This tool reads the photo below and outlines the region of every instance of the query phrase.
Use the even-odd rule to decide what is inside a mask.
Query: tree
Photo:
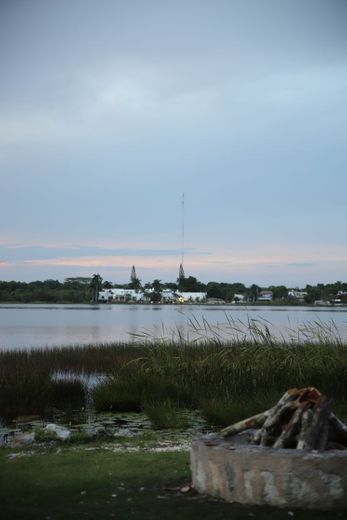
[[[210,298],[215,298],[224,299],[224,294],[221,287],[221,284],[217,282],[208,282],[207,287],[207,297]]]
[[[322,298],[322,289],[316,286],[306,285],[305,292],[307,293],[305,297],[304,296],[305,303],[310,304],[314,303],[317,300],[321,300]]]
[[[191,292],[198,292],[205,291],[206,287],[207,286],[203,283],[197,280],[198,279],[192,276],[187,277],[189,278],[184,278],[178,279],[178,287],[180,291]]]
[[[100,290],[101,292],[102,286],[102,281],[103,281],[102,277],[98,274],[94,274],[92,277],[91,285],[92,291],[92,301],[93,303],[97,303],[98,299],[98,294]]]
[[[152,291],[150,295],[150,297],[151,301],[156,302],[160,302],[162,297],[162,287],[161,280],[157,279],[154,279],[151,285]]]
[[[279,286],[273,286],[269,288],[273,291],[273,296],[274,300],[282,299],[282,300],[287,298],[288,296],[288,290],[286,286],[281,285]]]
[[[254,284],[252,284],[249,289],[248,292],[250,299],[254,302],[256,301],[261,290],[261,289],[258,285]]]
[[[242,295],[246,293],[246,288],[243,283],[239,282],[236,282],[231,284],[227,283],[221,283],[221,286],[223,290],[223,295],[224,293],[223,299],[227,301],[235,301],[239,301],[239,299],[237,296],[235,300],[235,294],[242,294]]]
[[[129,289],[133,289],[137,291],[139,291],[141,288],[141,280],[137,278],[136,278],[127,285],[128,290]]]
[[[171,282],[172,283],[169,282],[162,284],[162,287],[165,289],[169,289],[173,291],[173,292],[177,291],[178,288],[177,283]]]

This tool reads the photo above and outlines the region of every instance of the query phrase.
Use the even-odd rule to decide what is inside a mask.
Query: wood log
[[[257,438],[259,438],[259,444],[262,446],[272,446],[276,440],[281,434],[284,425],[289,422],[297,406],[295,402],[290,402],[285,404],[280,408],[268,417],[263,426],[259,432],[257,432]]]
[[[330,410],[330,401],[314,387],[299,388],[292,388],[285,392],[276,405],[270,409],[238,422],[221,430],[220,435],[225,438],[252,428],[259,428],[252,437],[251,443],[263,446],[272,446],[276,448],[295,448],[303,450],[346,449],[347,449],[347,425],[338,419]]]
[[[253,428],[260,428],[267,418],[272,409],[270,409],[238,422],[225,428],[221,430],[220,434],[222,437],[226,437],[234,435],[248,429]]]
[[[327,444],[326,449],[329,450],[347,450],[347,446],[344,445],[340,443],[336,442],[330,442],[330,440]]]
[[[297,448],[298,449],[304,449],[307,444],[306,440],[307,434],[311,426],[313,413],[311,408],[307,408],[304,412],[302,416],[301,427],[300,432],[298,437]]]
[[[322,394],[314,387],[307,387],[299,390],[300,396],[299,394],[298,400],[301,402],[305,402],[307,401],[313,404],[315,404],[319,401],[322,396]]]
[[[281,427],[284,423],[289,421],[296,407],[295,402],[299,391],[296,389],[291,389],[284,394],[275,407],[271,409],[269,414],[261,429],[254,434],[252,441],[255,444],[259,444],[263,446],[268,446],[273,443],[275,438],[281,434]],[[273,442],[270,442],[272,438]]]
[[[326,449],[328,438],[328,431],[329,429],[328,420],[331,410],[330,411],[331,400],[326,397],[322,395],[317,403],[313,409],[314,414],[311,429],[312,427],[311,437],[313,448],[321,451]]]
[[[321,396],[313,408],[305,411],[303,415],[302,426],[297,445],[297,449],[310,450],[319,449],[324,450],[326,447],[328,436],[327,424],[330,411],[330,401],[325,396]]]
[[[316,444],[316,449],[320,451],[326,450],[327,448],[328,441],[329,435],[329,427],[328,418],[327,418],[324,423],[318,436]]]
[[[307,410],[310,405],[309,403],[300,403],[298,407],[294,413],[289,423],[284,427],[282,432],[280,436],[275,442],[273,446],[275,448],[295,448],[297,444],[297,437],[300,431],[303,413]]]
[[[243,431],[247,429],[254,428],[260,428],[271,413],[272,413],[276,410],[281,408],[286,402],[290,401],[294,401],[298,396],[301,392],[297,388],[293,388],[285,392],[275,407],[238,422],[227,427],[220,431],[221,436],[226,437],[234,435]]]
[[[346,446],[347,446],[347,425],[345,424],[335,416],[335,414],[331,412],[328,419],[330,430],[329,434],[329,438],[331,437],[338,442]]]

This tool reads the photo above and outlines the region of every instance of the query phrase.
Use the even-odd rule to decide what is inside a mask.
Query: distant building
[[[227,302],[221,298],[213,297],[209,297],[211,298],[207,298],[206,302],[209,304],[214,305],[224,304]]]
[[[142,291],[138,291],[134,289],[114,288],[116,289],[107,289],[100,291],[98,297],[98,301],[105,301],[122,302],[126,303],[127,302],[137,302],[144,301],[144,295]]]
[[[257,301],[272,301],[273,299],[273,292],[269,290],[261,290],[257,298]]]
[[[145,292],[141,290],[118,288],[112,289],[105,289],[99,292],[98,297],[98,301],[103,302],[117,302],[122,303],[135,302],[133,303],[139,302],[143,303],[151,301],[151,294],[155,291],[151,288]],[[175,292],[169,289],[164,289],[161,293],[161,303],[202,303],[206,302],[206,292]]]
[[[244,303],[246,299],[245,295],[243,294],[234,294],[234,296],[232,302],[233,303]]]
[[[314,301],[314,305],[321,306],[325,306],[330,305],[330,302],[329,302],[325,300],[319,299],[321,300],[316,300]]]
[[[135,266],[133,265],[132,267],[130,279],[131,281],[131,283],[136,283],[138,279],[137,276]]]
[[[176,293],[178,296],[178,301],[181,303],[201,303],[206,301],[207,292],[180,292],[180,291]]]
[[[308,293],[306,291],[302,291],[297,289],[292,289],[288,291],[288,297],[296,300],[299,302],[304,302],[306,297]]]
[[[161,293],[161,301],[164,303],[177,303],[179,297],[177,293],[169,289],[163,289]]]

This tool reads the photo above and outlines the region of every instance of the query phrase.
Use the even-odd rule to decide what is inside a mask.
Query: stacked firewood
[[[330,400],[313,387],[309,387],[301,389],[294,388],[288,390],[274,407],[270,409],[227,427],[220,432],[223,437],[233,436],[247,430],[252,429],[252,434],[249,441],[251,444],[276,448],[290,448],[304,450],[314,450],[347,449],[347,426],[332,413],[330,406]]]

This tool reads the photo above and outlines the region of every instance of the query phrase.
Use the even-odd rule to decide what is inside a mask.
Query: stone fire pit
[[[289,390],[274,408],[258,415],[224,429],[220,433],[195,439],[191,451],[191,463],[193,487],[199,492],[222,498],[228,501],[246,504],[317,509],[347,509],[347,451],[343,445],[346,426],[330,412],[327,399],[314,388]],[[304,413],[311,409],[308,420]]]

